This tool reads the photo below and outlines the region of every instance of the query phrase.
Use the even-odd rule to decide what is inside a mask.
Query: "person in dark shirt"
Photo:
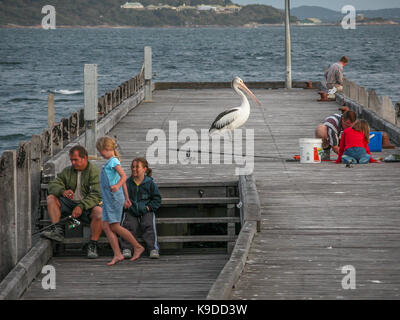
[[[155,213],[161,205],[161,196],[157,186],[152,177],[152,170],[149,166],[146,158],[137,158],[132,161],[131,169],[132,175],[127,180],[125,185],[129,198],[125,200],[124,208],[126,209],[122,221],[122,225],[131,232],[136,238],[141,230],[142,237],[150,254],[150,258],[159,258],[159,248],[157,239],[157,235],[155,219]],[[122,239],[121,240],[122,253],[126,259],[131,256],[131,247],[129,243]]]
[[[339,152],[340,137],[343,130],[353,125],[357,119],[356,112],[349,110],[340,115],[341,114],[334,114],[326,118],[323,124],[318,125],[315,131],[315,138],[322,138],[322,147],[324,151],[321,157],[322,160],[330,160],[330,151],[331,147],[335,154]]]

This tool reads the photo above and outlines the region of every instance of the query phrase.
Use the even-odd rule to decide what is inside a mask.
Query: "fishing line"
[[[168,150],[176,151],[180,152],[181,151],[188,153],[187,152],[191,153],[191,152],[211,154],[214,155],[221,155],[225,156],[225,155],[237,157],[246,157],[246,155],[240,154],[231,153],[215,152],[202,150],[180,149],[169,148]],[[293,159],[291,159],[289,155],[288,158],[284,158],[264,155],[253,155],[254,158],[256,158],[270,159],[277,160],[294,161],[298,161]],[[187,156],[188,158],[190,157],[188,156]]]

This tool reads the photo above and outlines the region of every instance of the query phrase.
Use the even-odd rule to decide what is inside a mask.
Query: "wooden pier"
[[[317,90],[306,89],[312,83],[294,82],[291,90],[283,89],[284,82],[256,82],[247,84],[261,101],[262,107],[252,106],[250,118],[242,129],[242,150],[225,150],[225,142],[222,137],[220,151],[202,147],[204,141],[210,142],[206,131],[219,112],[240,104],[229,83],[151,83],[151,48],[145,49],[145,62],[139,74],[97,99],[89,99],[94,116],[86,119],[84,108],[57,123],[53,123],[40,135],[33,136],[30,142],[21,142],[18,151],[5,151],[0,160],[0,207],[2,251],[0,257],[0,299],[283,299],[398,299],[400,286],[400,219],[398,215],[399,201],[400,163],[378,163],[348,167],[330,162],[318,164],[301,164],[292,160],[294,155],[299,154],[299,138],[313,138],[315,127],[331,114],[338,113],[339,104],[344,101],[378,130],[385,130],[396,145],[400,140],[400,118],[392,111],[390,98],[384,97],[381,101],[375,92],[369,92],[346,80],[343,94],[337,94],[337,102],[318,102]],[[30,237],[38,222],[46,223],[45,212],[44,179],[52,177],[69,163],[68,150],[75,144],[82,144],[96,135],[101,136],[106,134],[117,139],[124,169],[129,175],[132,158],[145,156],[150,160],[155,180],[161,187],[163,203],[157,222],[159,229],[176,232],[158,239],[177,252],[170,254],[161,250],[161,260],[150,260],[145,255],[135,262],[124,261],[113,267],[106,267],[107,256],[91,261],[80,255],[53,256],[51,242]],[[226,226],[226,234],[191,235],[188,231],[188,224],[221,223]],[[44,290],[41,286],[41,267],[46,264],[52,264],[57,269],[57,290]],[[195,254],[182,245],[189,242],[226,242],[226,250],[204,249]],[[165,158],[155,162],[147,152],[156,141],[164,143]],[[236,169],[245,167],[241,161],[253,148],[247,149],[249,142],[254,141],[254,154],[245,165],[253,172],[239,175]],[[74,245],[85,241],[85,228],[80,238],[66,237],[65,245]],[[197,139],[190,147],[186,144],[188,135]],[[389,155],[394,150],[387,150],[373,157]],[[104,160],[93,160],[100,168]],[[167,224],[176,226],[163,229]],[[351,274],[351,289],[348,281]]]
[[[254,174],[261,204],[261,231],[254,236],[243,271],[229,298],[238,299],[398,299],[400,286],[399,250],[400,242],[399,190],[400,176],[400,163],[381,163],[355,166],[351,168],[329,162],[318,164],[304,164],[284,161],[299,153],[298,139],[302,137],[313,137],[315,126],[327,116],[338,111],[336,102],[323,103],[317,102],[318,95],[315,90],[294,89],[290,91],[282,89],[275,90],[255,89],[254,92],[262,103],[262,107],[252,106],[251,115],[244,128],[255,128],[255,165]],[[92,284],[88,284],[82,297],[91,298],[109,297],[107,292],[121,292],[120,298],[162,298],[170,289],[171,297],[182,298],[204,298],[206,283],[211,284],[211,276],[215,279],[226,261],[225,255],[194,257],[162,257],[157,264],[143,257],[139,262],[108,269],[102,265],[104,259],[93,262],[84,261],[84,273],[96,273]],[[130,159],[143,155],[153,141],[146,141],[146,133],[149,129],[160,128],[167,132],[169,121],[177,121],[178,130],[189,127],[197,132],[202,128],[207,128],[214,117],[228,106],[234,106],[239,102],[231,89],[176,89],[153,91],[153,103],[142,103],[132,111],[110,132],[110,136],[116,136],[121,147],[124,169],[129,172]],[[156,181],[163,182],[180,179],[211,181],[231,180],[235,178],[235,164],[223,164],[218,165],[168,164],[152,166]],[[153,272],[159,267],[162,274],[165,266],[177,264],[194,271],[185,279],[194,286],[187,293],[177,281],[168,282],[168,288],[153,283],[136,277],[151,264]],[[356,272],[356,289],[343,289],[342,280],[346,275],[341,268],[352,265]],[[82,276],[66,271],[60,278],[60,287],[82,280]],[[31,299],[46,297],[35,282],[22,298]],[[50,292],[46,298],[78,298],[71,290],[60,291],[52,297]],[[53,261],[64,272],[75,260],[60,258]],[[125,272],[133,275],[129,283],[139,291],[132,292],[118,279],[125,276]],[[206,270],[204,280],[190,281],[197,269]],[[171,277],[177,269],[168,267]],[[150,289],[159,289],[158,295]]]

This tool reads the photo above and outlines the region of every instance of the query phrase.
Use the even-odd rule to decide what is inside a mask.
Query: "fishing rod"
[[[46,230],[54,226],[64,224],[68,224],[68,228],[71,229],[73,229],[79,226],[80,225],[80,221],[74,218],[70,215],[70,216],[62,218],[59,222],[51,224],[33,233],[32,235],[34,235]]]
[[[192,150],[188,149],[189,150],[184,150],[177,148],[178,149],[170,148],[167,150],[178,151],[186,151],[186,154],[187,158],[190,158],[190,153],[193,151],[193,152],[209,154],[224,155],[229,155],[239,157],[244,157],[246,156],[242,154],[242,155],[231,153],[214,152],[210,151],[200,150]],[[298,160],[293,158],[292,160],[290,157],[291,156],[287,156],[290,158],[285,158],[274,156],[254,155],[252,156],[255,158],[271,159],[275,160],[294,161],[300,161]]]

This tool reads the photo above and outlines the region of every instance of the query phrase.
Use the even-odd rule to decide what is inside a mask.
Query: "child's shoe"
[[[124,249],[122,253],[123,257],[126,259],[130,259],[132,256],[131,250],[127,249]]]
[[[160,257],[159,253],[156,249],[152,249],[154,250],[151,250],[150,254],[149,258],[150,256],[150,259],[158,259]]]

